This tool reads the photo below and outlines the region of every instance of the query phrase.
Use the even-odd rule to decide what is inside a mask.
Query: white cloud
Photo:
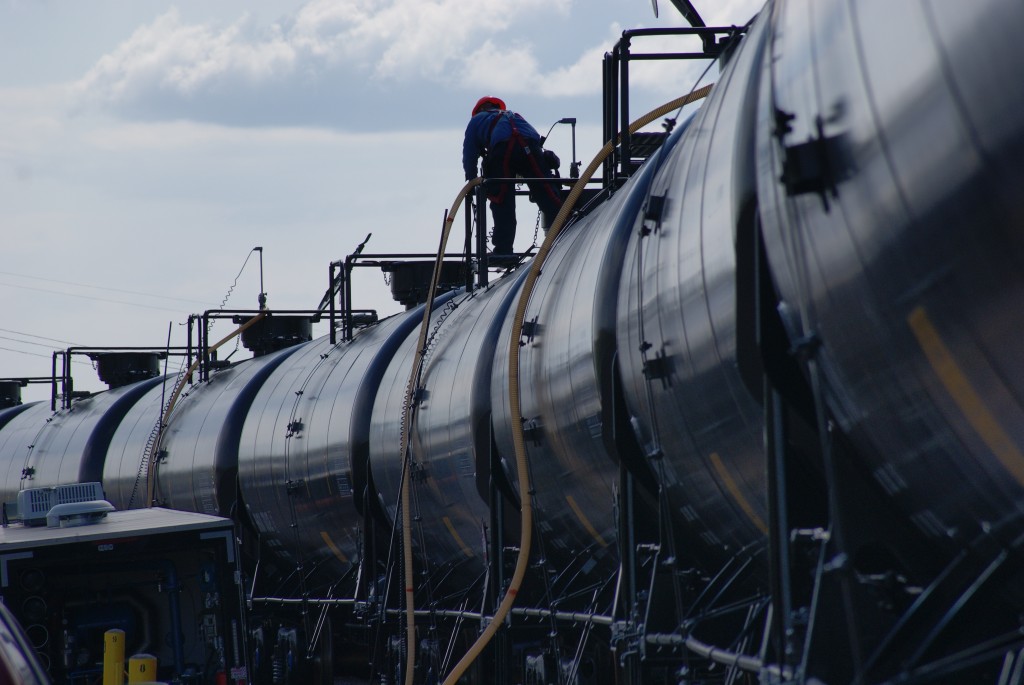
[[[719,0],[713,3],[701,4],[702,17],[709,26],[726,26],[734,24],[741,25],[750,19],[754,13],[758,12],[765,3],[761,0]]]
[[[0,138],[0,155],[7,154],[30,147],[34,141],[55,135],[61,127],[59,112],[68,100],[68,89],[64,86],[49,86],[45,87],[26,87],[0,88],[0,129],[5,133]]]
[[[630,84],[632,89],[657,95],[674,97],[693,88],[699,78],[701,85],[717,78],[718,69],[714,66],[703,75],[710,63],[705,60],[655,60],[651,61],[637,60],[630,63]],[[623,28],[618,24],[613,24],[605,38],[582,53],[576,62],[568,66],[557,68],[546,74],[535,73],[533,81],[538,84],[543,95],[587,95],[601,92],[601,66],[603,55],[620,40]],[[633,53],[657,53],[700,52],[701,40],[695,36],[683,38],[676,36],[645,36],[633,38],[630,47]],[[698,9],[703,11],[702,17],[709,26],[729,26],[735,23],[744,23],[751,16],[752,0],[730,0]],[[662,0],[662,16],[668,11],[675,12],[666,1]]]
[[[532,52],[525,45],[500,50],[492,41],[488,41],[468,56],[464,63],[460,80],[462,84],[475,91],[508,94],[518,94],[536,92],[534,85],[540,82],[539,65]]]
[[[608,49],[607,45],[601,44],[585,51],[575,63],[566,67],[556,69],[545,77],[542,82],[542,93],[549,95],[561,94],[568,95],[580,95],[597,93],[601,92],[601,68],[603,55]]]
[[[621,38],[622,28],[613,23],[607,35],[590,48],[584,49],[574,63],[545,72],[531,50],[525,46],[500,51],[494,44],[488,42],[466,60],[466,67],[462,77],[462,83],[478,90],[515,94],[534,94],[549,98],[586,96],[600,94],[602,89],[602,62],[604,54]],[[676,60],[638,61],[630,62],[630,83],[632,88],[662,95],[677,95],[690,89],[708,64],[705,60],[682,62]],[[670,53],[684,51],[698,51],[702,48],[696,35],[682,45],[678,37],[668,36],[634,38],[632,48],[634,53]]]
[[[156,150],[207,149],[218,146],[241,147],[248,145],[337,145],[359,143],[370,147],[392,141],[400,142],[414,140],[419,134],[410,133],[382,134],[353,134],[312,127],[265,127],[257,129],[231,127],[215,124],[174,121],[170,122],[120,124],[97,127],[83,134],[81,140],[99,152],[120,152]]]
[[[340,101],[347,89],[400,84],[476,87],[484,70],[500,79],[536,81],[540,72],[530,45],[500,45],[510,27],[546,16],[565,16],[570,0],[521,0],[512,4],[497,0],[438,0],[410,3],[393,0],[389,2],[312,0],[291,17],[261,29],[248,15],[224,26],[185,23],[174,9],[142,27],[100,60],[74,85],[79,100],[147,118],[174,116],[209,118],[218,104],[228,108],[259,107],[264,100],[296,97],[297,90],[319,91],[317,102]],[[483,40],[488,47],[487,53],[475,48]]]
[[[151,24],[138,28],[130,38],[99,60],[76,84],[76,90],[81,97],[113,103],[129,100],[149,91],[170,91],[187,98],[214,86],[218,80],[232,78],[253,84],[290,73],[295,69],[296,53],[275,28],[255,40],[247,16],[222,29],[207,26],[182,24],[177,11],[172,9]]]

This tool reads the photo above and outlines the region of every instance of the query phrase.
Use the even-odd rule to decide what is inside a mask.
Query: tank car
[[[664,114],[664,134],[634,136],[624,120],[631,32],[606,57],[605,129],[616,135],[600,189],[560,218],[537,255],[488,282],[483,253],[464,256],[477,278],[396,316],[211,370],[160,420],[172,378],[144,380],[56,408],[38,405],[0,410],[0,487],[7,502],[26,486],[99,480],[118,509],[160,506],[233,519],[243,558],[249,644],[248,679],[254,682],[332,682],[337,675],[374,682],[635,683],[1014,683],[1022,680],[1024,419],[1020,326],[1024,160],[1024,6],[1011,0],[951,4],[771,0],[746,27],[692,28],[721,67],[711,94],[691,116]]]

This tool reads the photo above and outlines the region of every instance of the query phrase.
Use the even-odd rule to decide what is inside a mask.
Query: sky
[[[685,26],[670,0],[658,0],[658,18],[650,0],[234,0],[165,2],[161,0],[0,0],[0,378],[50,376],[52,351],[72,346],[184,346],[188,314],[215,308],[256,309],[261,277],[272,309],[313,309],[327,290],[329,262],[342,259],[371,234],[366,253],[435,252],[445,213],[464,183],[460,147],[471,107],[481,95],[498,95],[543,133],[562,117],[576,117],[576,159],[586,165],[601,146],[601,59],[627,28]],[[694,88],[707,62],[635,62],[631,67],[633,118]],[[388,314],[399,311],[379,270],[356,271],[354,305]],[[761,6],[760,0],[692,0],[708,25],[745,24]],[[572,157],[572,127],[553,126],[546,145],[563,159],[563,176]],[[632,44],[637,52],[697,50],[698,42],[647,38]],[[532,241],[536,208],[521,200],[516,250],[525,250]],[[86,359],[74,363],[75,389],[104,389]],[[32,385],[22,390],[24,402],[49,398],[49,385]],[[700,84],[718,77],[714,67]]]

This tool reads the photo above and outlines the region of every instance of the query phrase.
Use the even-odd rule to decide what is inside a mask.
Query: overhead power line
[[[11,348],[0,346],[0,350],[21,354],[26,355],[39,357],[48,359],[52,359],[52,355],[47,355]],[[70,360],[74,363],[82,364],[92,366],[89,362],[84,361],[73,358]]]
[[[0,286],[16,288],[46,293],[95,301],[124,305],[154,310],[158,310],[174,312],[179,314],[183,311],[182,308],[172,309],[172,308],[142,303],[91,296],[52,290],[8,283],[0,283]]]
[[[6,271],[0,271],[0,275],[10,276],[48,282],[107,291],[173,301],[177,301],[194,305],[204,306],[204,303],[188,299],[124,289],[86,284],[19,273]]]
[[[20,344],[31,345],[40,347],[44,347],[49,349],[53,349],[53,345],[48,345],[44,343],[35,342],[7,336],[0,335],[0,339],[12,341]]]
[[[71,346],[79,346],[79,343],[32,334],[17,331],[10,329],[0,328],[0,332],[4,332],[25,337],[35,338],[52,342],[55,342]],[[29,341],[23,341],[12,338],[7,338],[1,335],[0,338],[15,340],[19,342],[24,342],[25,344],[42,345],[41,343],[36,343]]]

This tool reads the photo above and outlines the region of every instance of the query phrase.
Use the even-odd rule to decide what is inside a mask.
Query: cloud
[[[548,98],[590,96],[602,92],[602,57],[620,40],[624,27],[617,23],[612,23],[605,34],[590,47],[584,48],[573,63],[544,70],[531,46],[521,45],[501,48],[489,40],[465,60],[460,83],[481,92],[500,92],[508,94],[533,94]],[[709,64],[706,60],[655,60],[630,62],[630,83],[633,90],[642,90],[656,96],[675,96],[692,88]],[[700,40],[695,36],[681,39],[674,36],[647,36],[634,38],[631,46],[634,53],[671,53],[683,51],[701,51]],[[734,22],[743,23],[756,7],[756,0],[731,0],[703,8],[706,24],[713,26],[727,26]],[[675,11],[666,0],[662,0],[662,18]],[[718,70],[713,68],[709,71],[712,79]]]
[[[233,20],[201,23],[187,21],[173,9],[138,27],[129,37],[94,64],[72,87],[78,111],[101,111],[126,120],[149,122],[183,120],[244,127],[319,127],[357,132],[395,131],[442,126],[465,116],[465,103],[488,91],[530,100],[531,110],[567,107],[567,99],[592,101],[601,91],[601,56],[621,37],[621,26],[603,20],[600,13],[621,10],[578,0],[419,0],[310,0],[274,23],[261,23],[248,14]],[[690,89],[700,67],[666,62],[635,62],[631,69],[632,87],[662,97]],[[741,21],[749,14],[752,0],[731,0],[704,9],[708,23],[719,24],[725,14]],[[673,50],[679,47],[655,38],[639,41],[647,51]]]
[[[474,91],[515,94],[533,91],[535,85],[541,81],[537,59],[528,47],[522,45],[500,49],[491,41],[487,41],[480,48],[468,55],[463,64],[460,80],[463,85]]]
[[[68,96],[67,86],[52,86],[22,87],[0,87],[0,101],[3,105],[0,109],[0,130],[4,130],[4,136],[0,137],[0,157],[30,146],[36,141],[54,136],[59,132],[61,124],[60,118],[57,112],[66,104]]]
[[[391,127],[398,119],[381,122],[377,111],[409,101],[408,91],[429,92],[432,86],[448,89],[477,88],[485,72],[511,84],[518,78],[536,82],[541,74],[530,45],[509,37],[519,25],[567,15],[570,0],[520,0],[512,4],[496,0],[436,0],[413,3],[401,2],[312,0],[290,16],[263,28],[247,15],[228,25],[189,24],[173,9],[134,31],[130,37],[96,63],[74,86],[79,106],[104,109],[132,119],[153,120],[180,118],[245,125],[321,125],[360,128],[370,122]],[[362,103],[375,102],[373,115],[364,115]],[[499,65],[487,55],[501,56]]]

